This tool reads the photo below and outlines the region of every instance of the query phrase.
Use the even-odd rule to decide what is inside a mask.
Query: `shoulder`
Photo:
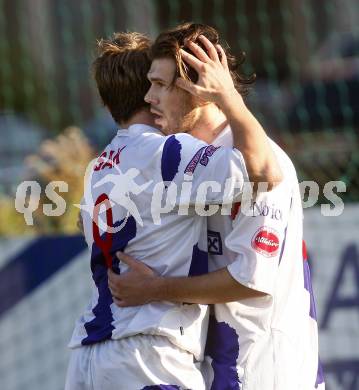
[[[171,160],[179,158],[187,161],[189,157],[192,158],[194,154],[211,146],[206,143],[195,138],[190,135],[183,133],[176,134],[164,137],[163,144],[163,148],[162,159],[167,160]]]
[[[162,161],[162,167],[166,167],[167,165],[176,166],[176,171],[181,164],[181,170],[185,173],[192,174],[199,163],[203,166],[207,166],[210,158],[214,155],[217,150],[221,148],[220,146],[215,146],[199,140],[188,134],[182,133],[171,135],[172,136],[167,136],[163,146]]]
[[[181,133],[179,134],[171,135],[164,137],[163,144],[162,154],[161,159],[161,166],[162,176],[164,181],[172,181],[178,172],[184,168],[180,168],[190,157],[203,147],[208,146],[208,145],[197,140],[193,137],[187,134]]]
[[[208,146],[208,144],[207,143],[196,138],[189,134],[185,133],[179,133],[175,134],[169,135],[163,138],[165,138],[165,144],[172,145],[176,144],[180,144],[183,150],[184,149],[188,149],[186,148],[192,149],[203,146]]]

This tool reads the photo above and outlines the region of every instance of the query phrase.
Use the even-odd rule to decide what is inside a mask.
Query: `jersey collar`
[[[212,145],[217,146],[222,146],[226,147],[233,148],[233,136],[232,131],[229,125],[227,125],[211,143]]]
[[[163,135],[158,129],[148,125],[144,124],[134,124],[125,129],[120,129],[117,131],[117,135],[129,134],[146,133],[154,133],[158,134]]]

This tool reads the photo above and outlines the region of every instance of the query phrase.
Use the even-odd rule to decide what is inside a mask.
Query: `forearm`
[[[159,301],[165,301],[208,304],[230,302],[248,298],[264,296],[265,294],[248,288],[237,282],[230,274],[226,267],[222,269],[202,276],[169,278],[160,277],[152,280],[148,287],[152,292],[152,300]]]
[[[240,94],[236,90],[233,93],[222,97],[220,106],[227,118],[233,133],[234,147],[240,151],[244,158],[250,181],[255,183],[264,182],[269,182],[269,190],[282,180],[282,173],[268,140],[266,133],[258,121],[246,106]]]

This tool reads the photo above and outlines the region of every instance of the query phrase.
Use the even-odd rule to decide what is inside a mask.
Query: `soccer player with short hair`
[[[222,191],[211,193],[204,202],[221,203],[225,183],[229,193],[238,198],[247,178],[247,166],[250,179],[268,181],[273,185],[282,178],[267,140],[264,130],[245,107],[242,98],[235,89],[228,68],[224,52],[205,38],[199,38],[207,53],[205,58],[196,44],[189,44],[198,54],[187,59],[199,66],[196,98],[180,87],[188,88],[189,84],[174,86],[166,81],[166,75],[173,74],[173,64],[165,59],[157,61],[156,73],[150,70],[149,39],[141,34],[119,33],[112,40],[99,42],[99,54],[94,63],[94,73],[101,98],[121,128],[99,157],[90,171],[82,207],[82,215],[85,237],[91,252],[91,267],[94,284],[93,295],[87,308],[76,324],[70,344],[72,350],[65,390],[99,389],[103,390],[118,389],[205,389],[205,384],[197,363],[203,358],[208,319],[207,305],[197,304],[185,305],[181,303],[157,302],[137,307],[120,308],[114,304],[108,284],[107,269],[117,274],[126,272],[128,267],[116,259],[115,252],[124,250],[163,276],[177,276],[198,275],[207,271],[207,220],[195,212],[194,207],[197,191],[205,180],[213,180],[220,184]],[[232,127],[235,147],[242,149],[243,154],[231,148],[214,147],[187,134],[179,133],[182,129],[189,132],[186,118],[195,119],[196,129],[202,128],[212,134],[225,127],[228,120]],[[142,100],[149,85],[147,74],[165,96],[161,103],[171,102],[152,116],[148,103]],[[163,126],[165,115],[170,112],[171,127]],[[162,207],[169,197],[173,202],[174,208]],[[183,189],[188,180],[192,185],[173,195],[173,189]],[[158,217],[160,224],[154,223],[154,215]],[[181,116],[175,116],[176,108],[181,112]],[[251,142],[252,136],[258,139],[256,143]]]
[[[271,191],[259,192],[253,201],[234,204],[231,215],[222,215],[221,209],[208,218],[209,274],[186,277],[167,277],[157,274],[124,252],[118,257],[132,269],[121,277],[109,272],[110,287],[116,303],[122,307],[159,301],[184,302],[214,304],[213,315],[210,320],[205,362],[202,367],[207,389],[216,390],[230,389],[263,390],[313,390],[325,387],[318,358],[318,330],[308,264],[303,243],[303,217],[300,193],[295,168],[287,155],[272,141],[271,146],[280,165],[283,175],[283,181]],[[152,49],[155,54],[165,50],[180,69],[186,65],[192,65],[192,81],[196,82],[194,75],[200,68],[190,55],[182,56],[186,64],[177,55],[188,39],[194,41],[204,32],[199,25],[185,25],[159,35]],[[145,99],[151,103],[151,111],[160,114],[156,122],[163,128],[170,123],[170,115],[164,115],[161,111],[161,89],[157,89],[157,78],[151,76],[156,70],[156,56],[148,76],[153,84]],[[223,145],[232,146],[231,130],[225,128],[219,135],[198,129],[196,136],[216,146]],[[191,43],[190,50],[205,61],[205,53],[198,54],[198,49]],[[195,93],[197,86],[188,82],[188,91]],[[208,35],[210,40],[216,45],[218,37]]]

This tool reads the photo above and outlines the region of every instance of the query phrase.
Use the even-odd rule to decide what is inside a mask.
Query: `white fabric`
[[[194,360],[192,354],[176,347],[165,337],[158,336],[138,335],[118,340],[110,340],[100,343],[73,349],[71,353],[71,358],[66,380],[65,390],[143,390],[146,386],[165,385],[172,385],[179,389],[205,390],[203,378],[197,364]]]
[[[248,287],[269,294],[264,297],[241,300],[240,301],[214,305],[215,322],[235,331],[239,348],[235,360],[239,382],[238,388],[245,390],[314,390],[317,377],[318,361],[318,329],[316,321],[310,314],[310,292],[305,288],[302,249],[302,212],[301,199],[295,169],[287,155],[276,144],[270,142],[283,172],[284,181],[272,191],[260,194],[256,204],[250,211],[249,215],[244,215],[240,209],[233,222],[230,216],[222,216],[219,212],[208,219],[209,239],[216,236],[218,250],[222,245],[222,251],[209,251],[209,270],[213,271],[226,266],[231,275],[240,283]],[[206,376],[213,380],[212,358],[207,355],[205,368]],[[222,143],[226,137],[222,133],[222,140],[216,140]],[[230,137],[227,132],[227,145]],[[219,145],[215,140],[214,145]],[[277,243],[277,249],[273,250]]]
[[[121,247],[116,241],[120,241],[130,231],[129,238],[124,251],[151,267],[159,274],[165,276],[186,276],[190,274],[191,265],[198,265],[199,261],[207,267],[207,232],[206,219],[196,214],[193,205],[199,185],[205,180],[215,180],[223,186],[228,178],[235,178],[230,191],[239,196],[246,174],[241,154],[229,148],[216,149],[186,134],[164,137],[156,129],[142,125],[133,125],[127,130],[119,130],[116,136],[101,155],[91,172],[85,191],[83,217],[85,237],[91,252],[94,280],[100,284],[100,288],[94,286],[92,298],[87,308],[77,323],[70,344],[72,348],[105,340],[109,338],[118,339],[138,334],[162,335],[168,337],[172,343],[194,354],[197,359],[202,359],[207,327],[207,305],[184,305],[167,302],[154,302],[143,306],[120,308],[113,303],[107,287],[107,272],[104,266],[104,257],[94,241],[94,228],[93,224],[94,204],[101,194],[107,194],[111,200],[113,223],[126,219],[126,210],[134,205],[143,223],[135,222],[129,230],[127,224],[120,232],[113,234],[110,252],[111,258],[115,259],[114,253]],[[177,184],[179,195],[172,197],[174,208],[161,214],[160,224],[156,225],[153,221],[153,195],[156,185],[164,180]],[[103,242],[112,237],[107,232],[105,236],[107,215],[103,206],[99,212],[100,232]],[[188,166],[192,190],[180,191]],[[223,194],[214,192],[208,194],[208,202],[220,202]],[[189,205],[189,213],[184,215],[178,213],[178,206]],[[135,173],[129,182],[119,182],[123,175],[129,173]],[[125,197],[126,207],[119,205],[121,192],[129,190]],[[114,267],[125,273],[127,266],[116,263]],[[106,165],[104,158],[111,156],[115,163]],[[164,189],[165,196],[169,189]]]

